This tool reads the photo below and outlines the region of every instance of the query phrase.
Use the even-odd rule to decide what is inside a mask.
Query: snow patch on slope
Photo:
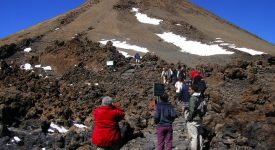
[[[132,12],[135,12],[135,15],[139,22],[149,24],[155,25],[159,25],[161,21],[164,21],[159,19],[149,17],[145,14],[139,13],[139,9],[137,8],[132,8]]]
[[[133,50],[139,52],[146,53],[150,51],[146,48],[135,45],[131,45],[129,44],[125,41],[121,42],[122,41],[117,41],[114,39],[110,40],[103,40],[99,41],[100,43],[106,45],[106,44],[108,41],[112,41],[113,45],[114,46],[122,49],[126,49]]]
[[[165,32],[161,34],[155,34],[164,40],[166,42],[171,43],[181,48],[181,51],[184,52],[201,56],[207,56],[223,54],[232,54],[235,52],[226,51],[228,50],[224,49],[218,45],[211,45],[203,44],[199,42],[195,41],[186,41],[188,40],[184,37],[174,34],[171,32]]]

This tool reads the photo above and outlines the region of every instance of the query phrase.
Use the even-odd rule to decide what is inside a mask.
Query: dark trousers
[[[157,127],[157,150],[164,150],[165,146],[166,148],[166,150],[172,150],[172,146],[173,132],[172,126],[167,126],[169,127]]]

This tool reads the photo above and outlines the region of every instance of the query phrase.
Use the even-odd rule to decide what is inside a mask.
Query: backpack
[[[196,112],[200,115],[198,116],[202,117],[206,114],[207,110],[207,104],[204,97],[200,96],[196,98],[198,98],[198,99],[196,107]]]

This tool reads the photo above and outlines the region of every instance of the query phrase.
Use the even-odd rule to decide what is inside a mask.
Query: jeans
[[[165,146],[166,148],[166,150],[172,150],[172,146],[173,132],[172,126],[167,126],[169,127],[157,127],[157,150],[164,150]]]
[[[191,150],[202,150],[203,148],[202,129],[202,125],[201,121],[193,121],[191,122],[187,122],[187,126],[188,134],[191,139]]]

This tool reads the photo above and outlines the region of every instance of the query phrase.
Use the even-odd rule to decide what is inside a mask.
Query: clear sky
[[[15,33],[24,29],[26,29],[32,26],[44,21],[55,17],[66,12],[78,7],[79,6],[86,1],[84,0],[1,0],[0,5],[0,38],[3,38],[7,36]]]
[[[194,3],[205,9],[226,20],[246,30],[275,45],[275,0],[190,0]]]

